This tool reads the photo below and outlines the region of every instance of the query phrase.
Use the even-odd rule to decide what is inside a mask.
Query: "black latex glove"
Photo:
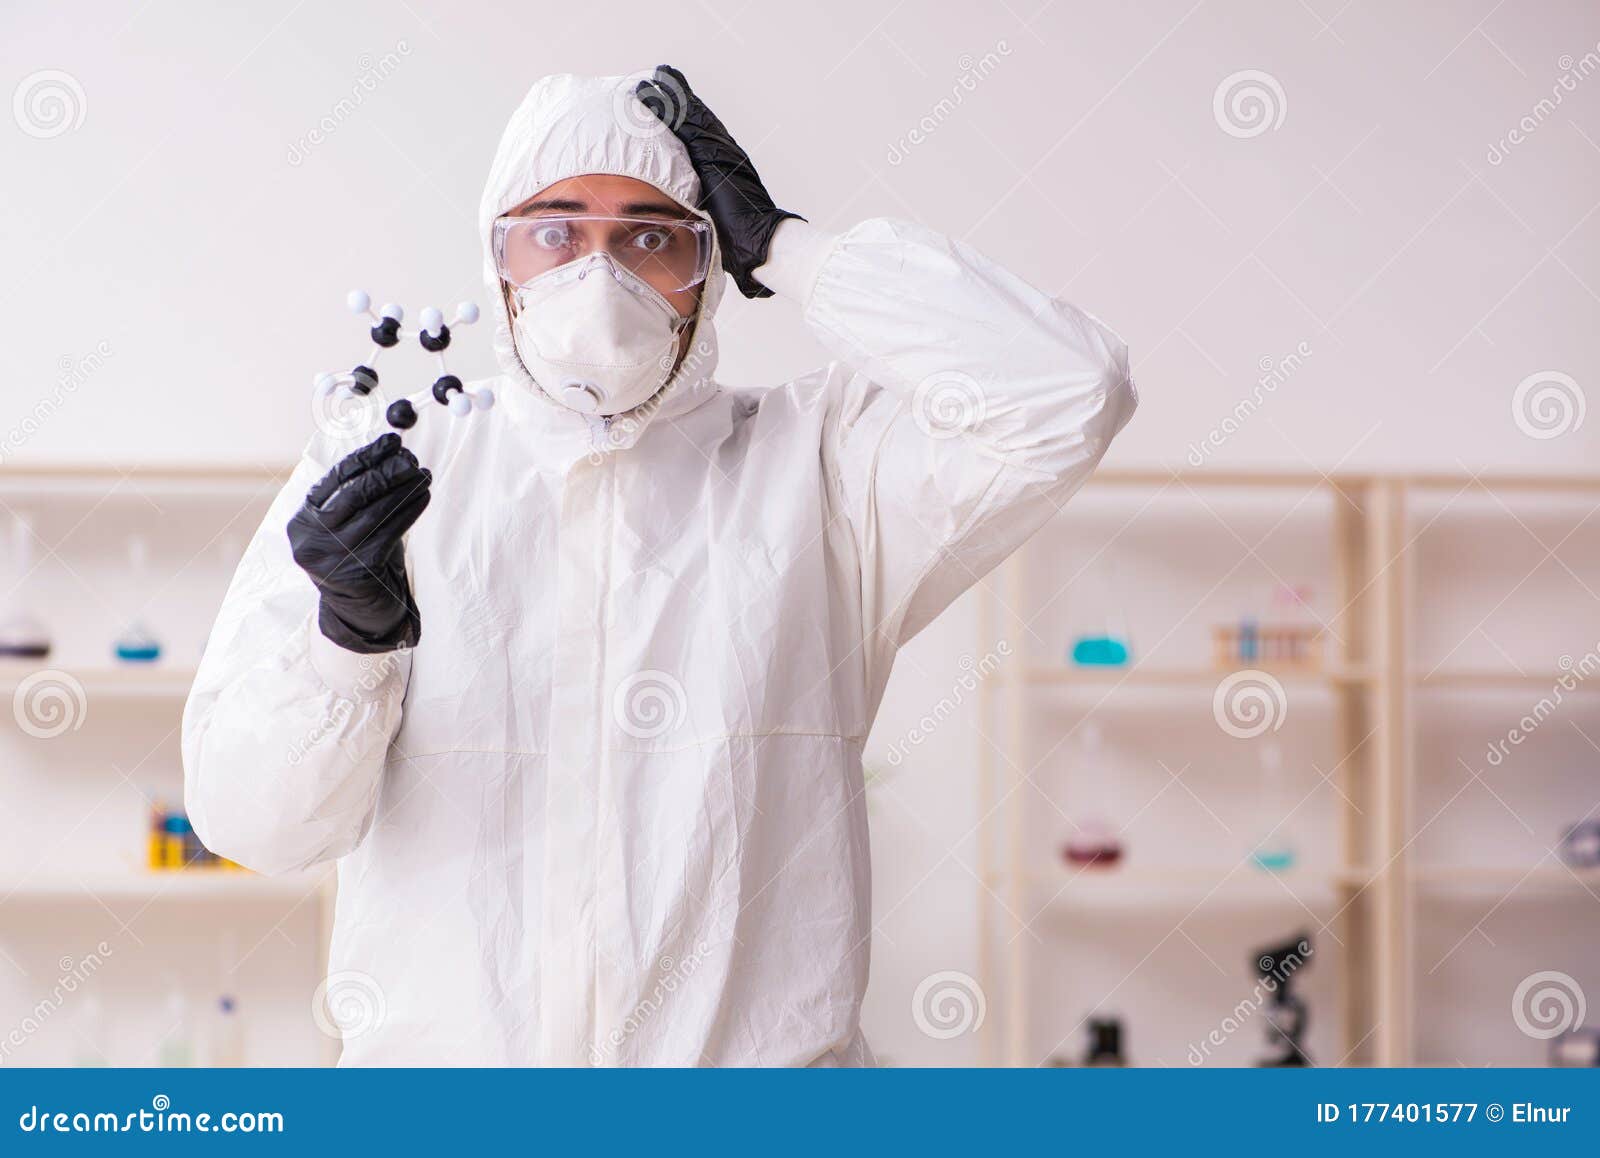
[[[682,140],[701,183],[700,207],[711,215],[721,249],[722,265],[746,298],[770,297],[772,292],[751,276],[754,270],[766,262],[772,234],[782,221],[799,215],[777,208],[760,179],[747,153],[734,141],[718,117],[693,93],[682,73],[668,65],[660,65],[653,79],[640,82],[635,91],[640,100]]]
[[[366,655],[415,646],[420,638],[420,617],[405,574],[402,537],[430,502],[431,475],[402,444],[398,434],[390,433],[349,454],[309,491],[306,501],[287,525],[294,560],[312,579],[320,592],[319,627],[324,636],[345,649]]]

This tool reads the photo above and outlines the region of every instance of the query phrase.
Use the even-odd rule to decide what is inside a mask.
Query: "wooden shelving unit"
[[[979,853],[984,869],[979,911],[980,980],[994,1012],[984,1027],[986,1059],[992,1064],[1038,1065],[1043,1014],[1030,995],[1030,981],[1040,968],[1071,969],[1072,945],[1047,942],[1023,928],[1040,892],[1059,905],[1104,895],[1125,903],[1178,905],[1209,892],[1246,904],[1294,903],[1314,893],[1332,896],[1339,946],[1340,1052],[1347,1064],[1404,1065],[1415,1061],[1413,927],[1416,906],[1435,894],[1496,890],[1600,897],[1600,871],[1573,870],[1553,859],[1527,866],[1417,863],[1412,846],[1412,798],[1421,775],[1415,755],[1415,717],[1443,692],[1467,690],[1523,696],[1549,689],[1561,672],[1531,674],[1511,668],[1416,665],[1410,641],[1414,618],[1422,613],[1415,588],[1413,505],[1425,494],[1543,494],[1600,501],[1600,479],[1299,473],[1175,473],[1106,470],[1095,475],[1075,504],[1121,487],[1191,496],[1228,488],[1262,499],[1277,494],[1289,518],[1307,493],[1331,497],[1331,605],[1337,609],[1324,669],[1274,672],[1283,687],[1321,689],[1331,698],[1334,744],[1328,763],[1340,772],[1339,862],[1298,867],[1276,878],[1251,866],[1123,864],[1109,869],[1042,871],[1025,848],[1029,740],[1052,723],[1040,697],[1076,695],[1089,707],[1105,703],[1110,690],[1143,689],[1169,698],[1207,696],[1228,673],[1215,668],[1134,664],[1125,668],[1020,665],[980,685],[981,728],[994,743],[980,745]],[[978,630],[983,647],[1027,634],[1021,611],[1027,607],[1027,550],[1010,560],[987,587]],[[1600,691],[1600,678],[1581,689]]]

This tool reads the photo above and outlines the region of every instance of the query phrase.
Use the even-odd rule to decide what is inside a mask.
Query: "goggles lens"
[[[494,225],[494,250],[499,276],[514,286],[523,286],[560,266],[604,252],[620,267],[627,269],[660,292],[678,292],[704,282],[711,259],[711,229],[706,222],[694,219],[678,220],[584,215],[544,215],[528,217],[502,217]]]

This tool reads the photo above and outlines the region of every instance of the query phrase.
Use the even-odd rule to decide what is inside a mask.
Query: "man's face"
[[[666,195],[645,182],[622,175],[594,174],[569,178],[550,185],[507,215],[525,218],[589,216],[598,220],[570,222],[566,227],[572,234],[569,240],[575,251],[589,253],[637,243],[638,224],[623,228],[605,218],[633,218],[672,224],[699,220]],[[682,317],[692,317],[699,305],[703,283],[682,288],[668,280],[652,278],[647,264],[640,272]]]

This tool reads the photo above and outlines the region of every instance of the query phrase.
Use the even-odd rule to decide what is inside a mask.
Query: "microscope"
[[[1270,1054],[1255,1063],[1262,1067],[1305,1067],[1313,1064],[1303,1045],[1303,1039],[1309,1020],[1309,1012],[1305,1002],[1293,993],[1293,978],[1308,963],[1312,950],[1309,935],[1303,934],[1290,942],[1256,952],[1253,962],[1261,985],[1271,994],[1263,1008],[1267,1018],[1266,1033]]]

